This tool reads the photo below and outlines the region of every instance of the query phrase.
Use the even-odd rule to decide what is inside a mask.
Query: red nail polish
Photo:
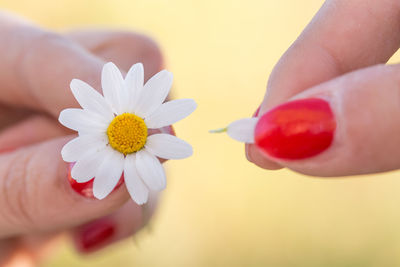
[[[78,233],[76,237],[76,244],[79,250],[86,253],[102,248],[110,242],[115,234],[116,230],[115,229],[115,224],[111,221],[107,219],[101,219],[96,221],[95,221],[86,225],[82,226]]]
[[[313,98],[305,99],[292,101],[281,105],[264,114],[259,120],[255,129],[255,142],[258,148],[266,154],[277,158],[286,159],[302,159],[314,156],[320,153],[329,147],[332,143],[336,124],[333,113],[329,105],[325,100]]]
[[[71,170],[74,164],[75,163],[71,163],[69,164],[68,165],[68,180],[73,190],[79,194],[85,197],[95,199],[94,195],[93,194],[93,184],[94,178],[89,181],[84,183],[79,183],[71,177]],[[113,190],[114,191],[117,189],[123,184],[124,180],[124,176],[123,173],[119,181]]]

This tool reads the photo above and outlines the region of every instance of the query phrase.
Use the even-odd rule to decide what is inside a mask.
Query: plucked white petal
[[[129,99],[128,105],[127,112],[132,113],[133,113],[140,94],[143,89],[144,79],[144,71],[143,64],[141,63],[137,63],[132,66],[128,72],[125,79],[125,86],[126,88],[129,92]]]
[[[159,128],[170,125],[176,122],[181,120],[191,114],[195,110],[197,106],[196,102],[192,99],[177,99],[179,100],[174,100],[164,103],[157,108],[152,114],[145,118],[145,121],[148,128],[152,128],[154,129]]]
[[[89,151],[82,156],[76,163],[73,167],[71,171],[71,177],[79,183],[83,183],[88,181],[95,177],[96,173],[98,169],[102,163],[107,153],[106,146],[102,149]]]
[[[107,62],[104,66],[102,70],[101,80],[103,92],[105,98],[117,114],[122,114],[122,100],[127,98],[125,89],[124,85],[124,81],[120,71],[119,70],[116,65],[111,62]]]
[[[138,102],[135,108],[135,112],[139,117],[145,118],[156,110],[162,103],[166,98],[170,90],[172,83],[173,77],[171,72],[164,70],[155,75],[145,84],[143,89],[139,97]]]
[[[227,128],[227,134],[232,138],[240,142],[249,143],[254,143],[254,130],[256,125],[258,121],[258,118],[245,118],[232,122]]]
[[[82,81],[77,79],[73,79],[70,84],[71,91],[76,99],[83,109],[86,109],[99,114],[105,117],[106,119],[111,120],[113,119],[113,114],[112,110],[110,106],[101,94],[99,93],[89,85]]]
[[[105,155],[104,160],[98,169],[96,173],[95,178],[93,184],[93,195],[98,199],[102,199],[106,197],[114,189],[122,175],[124,164],[124,158],[123,154],[116,151],[108,147],[106,157]]]
[[[110,121],[90,111],[81,109],[69,108],[71,109],[64,109],[60,114],[59,118],[59,122],[65,126],[73,130],[91,133],[98,132],[105,132],[108,126]]]
[[[157,158],[148,152],[144,148],[136,153],[136,167],[138,172],[140,176],[148,187],[152,190],[159,191],[163,190],[166,186],[166,178],[164,170],[161,164]]]
[[[145,146],[147,151],[156,156],[165,159],[181,159],[186,158],[192,155],[193,151],[191,145],[183,140],[176,137],[172,135],[166,134],[155,134],[148,137]]]
[[[137,171],[136,164],[136,154],[130,154],[126,156],[124,166],[124,180],[128,191],[131,197],[137,204],[141,205],[146,203],[149,195],[149,190],[140,177]]]
[[[69,162],[75,162],[79,160],[83,155],[89,151],[93,150],[97,151],[97,150],[105,147],[107,143],[107,139],[106,135],[82,135],[73,139],[66,144],[64,146],[61,151],[61,154],[64,161]]]

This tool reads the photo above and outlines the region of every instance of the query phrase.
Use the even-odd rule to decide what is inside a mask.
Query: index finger
[[[269,79],[268,90],[260,111],[262,115],[266,110],[311,87],[353,70],[385,62],[396,52],[400,45],[400,2],[396,0],[383,0],[379,1],[369,0],[327,0],[312,21],[279,61]]]
[[[368,66],[386,62],[400,46],[400,2],[396,0],[384,0],[380,1],[368,0],[327,0],[317,14],[300,36],[286,52],[275,67],[269,79],[267,92],[260,108],[259,116],[273,107],[287,100],[291,97],[311,87],[324,82],[351,71]],[[249,160],[261,167],[268,168],[276,168],[277,166],[260,154],[254,145],[247,146]]]

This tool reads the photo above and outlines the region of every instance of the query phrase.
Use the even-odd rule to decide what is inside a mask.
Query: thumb
[[[120,187],[103,200],[90,199],[75,193],[68,181],[69,169],[67,163],[63,162],[60,156],[61,147],[71,138],[63,137],[17,150],[13,152],[0,155],[0,200],[0,238],[35,231],[51,231],[81,224],[107,214],[119,207],[129,198],[125,187]]]
[[[400,66],[377,65],[372,67],[353,72],[307,90],[295,96],[289,101],[265,113],[259,120],[255,129],[255,141],[257,149],[268,159],[272,160],[280,165],[308,175],[323,176],[340,176],[381,172],[400,168]]]

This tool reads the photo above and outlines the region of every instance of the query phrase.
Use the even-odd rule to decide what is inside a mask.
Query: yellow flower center
[[[147,136],[147,127],[143,119],[133,114],[128,113],[124,113],[115,117],[108,127],[107,130],[107,134],[111,147],[125,155],[136,152],[143,148],[146,142]]]

